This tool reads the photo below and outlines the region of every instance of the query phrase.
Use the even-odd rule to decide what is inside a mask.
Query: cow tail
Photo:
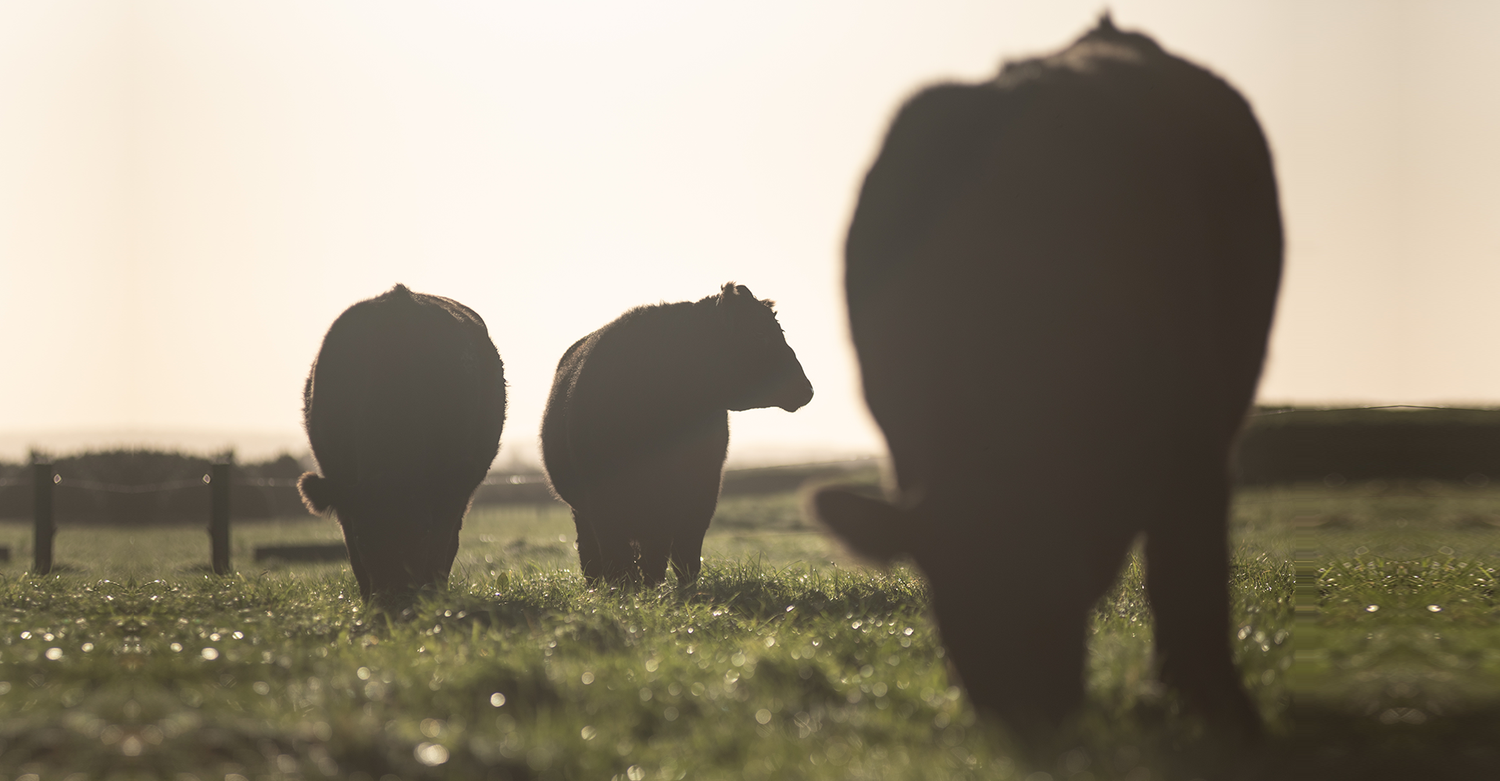
[[[326,517],[334,507],[335,503],[334,490],[332,483],[328,479],[313,472],[307,472],[302,475],[298,482],[298,487],[304,503],[311,513]]]
[[[832,487],[815,491],[812,496],[811,513],[818,518],[857,554],[883,565],[889,565],[893,560],[910,554],[913,530],[921,528],[914,524],[913,511],[867,495],[856,489]]]

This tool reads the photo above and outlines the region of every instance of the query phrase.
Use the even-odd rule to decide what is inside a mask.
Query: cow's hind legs
[[[655,586],[665,581],[666,571],[671,554],[672,538],[668,535],[659,533],[650,535],[642,535],[637,542],[639,550],[638,565],[639,577],[647,587]]]
[[[573,513],[577,533],[577,544],[581,569],[587,584],[591,587],[599,586],[603,582],[618,582],[628,579],[634,569],[634,549],[624,539],[618,539],[601,526],[581,517],[576,508]]]
[[[1227,477],[1221,475],[1185,483],[1193,487],[1183,491],[1146,540],[1146,587],[1155,617],[1155,644],[1163,681],[1179,690],[1189,706],[1213,722],[1254,738],[1262,732],[1259,715],[1244,689],[1231,653],[1228,531],[1229,489]]]
[[[363,600],[368,604],[373,596],[373,589],[370,576],[364,563],[356,535],[345,526],[344,532],[346,547],[350,562],[351,568],[355,576]]]
[[[433,585],[441,587],[447,583],[460,546],[460,528],[456,525],[446,536],[436,554],[437,558],[433,565]]]
[[[702,565],[702,548],[704,531],[689,532],[676,535],[671,551],[671,566],[676,575],[678,586],[688,585],[697,581]]]
[[[432,579],[432,585],[440,588],[446,585],[451,574],[452,567],[460,547],[460,536],[463,520],[469,505],[467,498],[461,503],[453,502],[438,514],[439,520],[454,519],[452,526],[442,523],[436,524],[442,539],[435,546],[432,554],[435,558],[431,561],[430,568]]]

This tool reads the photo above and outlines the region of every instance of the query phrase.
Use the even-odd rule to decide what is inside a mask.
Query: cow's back
[[[472,310],[448,298],[412,293],[401,286],[383,295],[350,307],[332,324],[308,379],[305,413],[310,442],[325,476],[346,490],[355,486],[409,486],[416,482],[444,484],[482,479],[497,450],[504,415],[505,391],[502,365],[482,320]]]
[[[1234,90],[1208,72],[1165,54],[1147,38],[1102,28],[1055,57],[1009,66],[993,84],[929,89],[904,107],[865,183],[846,249],[851,322],[871,410],[886,432],[903,486],[911,489],[944,474],[973,486],[972,467],[1023,475],[1116,474],[1124,481],[1147,477],[1153,466],[1226,449],[1254,394],[1279,277],[1281,234],[1270,156],[1250,109]]]
[[[704,328],[693,319],[691,303],[640,306],[575,343],[559,361],[542,427],[543,459],[555,493],[576,508],[586,500],[586,486],[621,480],[640,480],[639,476],[621,477],[641,470],[659,450],[676,450],[686,439],[702,439],[701,427],[709,429],[707,450],[718,450],[716,466],[721,463],[727,440],[726,412],[704,397],[701,370],[695,359],[706,352]]]

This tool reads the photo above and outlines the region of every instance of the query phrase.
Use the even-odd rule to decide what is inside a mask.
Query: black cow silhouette
[[[809,402],[814,392],[776,318],[772,301],[757,300],[747,287],[726,283],[720,294],[697,301],[637,307],[572,345],[559,362],[541,431],[543,461],[554,493],[573,508],[582,571],[590,584],[641,579],[649,585],[663,582],[669,560],[681,584],[695,580],[700,571],[702,541],[716,507],[728,441],[727,411],[776,406],[792,412]]]
[[[322,475],[306,472],[298,483],[308,508],[317,515],[337,512],[362,597],[396,607],[410,598],[420,586],[445,584],[458,548],[459,530],[472,495],[496,455],[505,414],[505,386],[502,363],[481,317],[462,304],[439,296],[414,293],[399,283],[383,295],[354,304],[335,320],[310,371],[304,390],[304,423]]]
[[[1113,582],[1134,540],[1143,535],[1160,673],[1198,711],[1232,732],[1258,734],[1259,717],[1244,691],[1230,651],[1227,517],[1230,451],[1258,382],[1279,282],[1283,242],[1276,188],[1267,144],[1246,101],[1221,79],[1166,52],[1144,35],[1120,32],[1106,15],[1096,28],[1056,55],[1008,64],[994,81],[977,85],[940,85],[920,93],[900,111],[863,186],[846,245],[846,293],[867,401],[890,446],[899,496],[892,504],[831,488],[815,496],[816,513],[857,550],[883,561],[906,554],[927,574],[936,618],[951,660],[972,699],[1019,730],[1051,730],[1083,701],[1086,624],[1090,611]]]

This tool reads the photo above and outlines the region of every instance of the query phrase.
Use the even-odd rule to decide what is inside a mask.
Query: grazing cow
[[[505,413],[503,365],[479,315],[451,299],[413,292],[399,284],[383,295],[354,304],[338,317],[328,331],[304,387],[304,422],[321,474],[305,473],[298,484],[309,510],[320,515],[336,512],[363,598],[400,607],[420,586],[445,584],[457,551],[460,526],[472,495],[496,455]]]
[[[1137,538],[1144,535],[1146,585],[1155,615],[1155,645],[1162,677],[1211,722],[1254,735],[1260,725],[1230,656],[1227,519],[1231,447],[1255,393],[1279,282],[1283,238],[1268,146],[1246,101],[1217,76],[1171,55],[1144,35],[1120,32],[1108,18],[1060,54],[1009,64],[988,84],[935,86],[920,93],[901,109],[862,188],[846,244],[846,294],[867,402],[890,447],[899,497],[891,504],[833,488],[814,497],[815,512],[855,549],[881,561],[908,555],[929,579],[937,624],[953,665],[974,702],[1021,731],[1050,730],[1083,702],[1087,620]]]
[[[792,412],[808,403],[814,393],[792,348],[786,342],[770,301],[756,299],[748,288],[730,282],[716,295],[697,301],[637,307],[572,345],[559,362],[541,430],[543,460],[554,493],[573,508],[581,567],[589,584],[642,578],[648,585],[663,582],[669,560],[681,584],[695,580],[700,571],[702,541],[717,503],[728,442],[727,411],[777,406]]]

